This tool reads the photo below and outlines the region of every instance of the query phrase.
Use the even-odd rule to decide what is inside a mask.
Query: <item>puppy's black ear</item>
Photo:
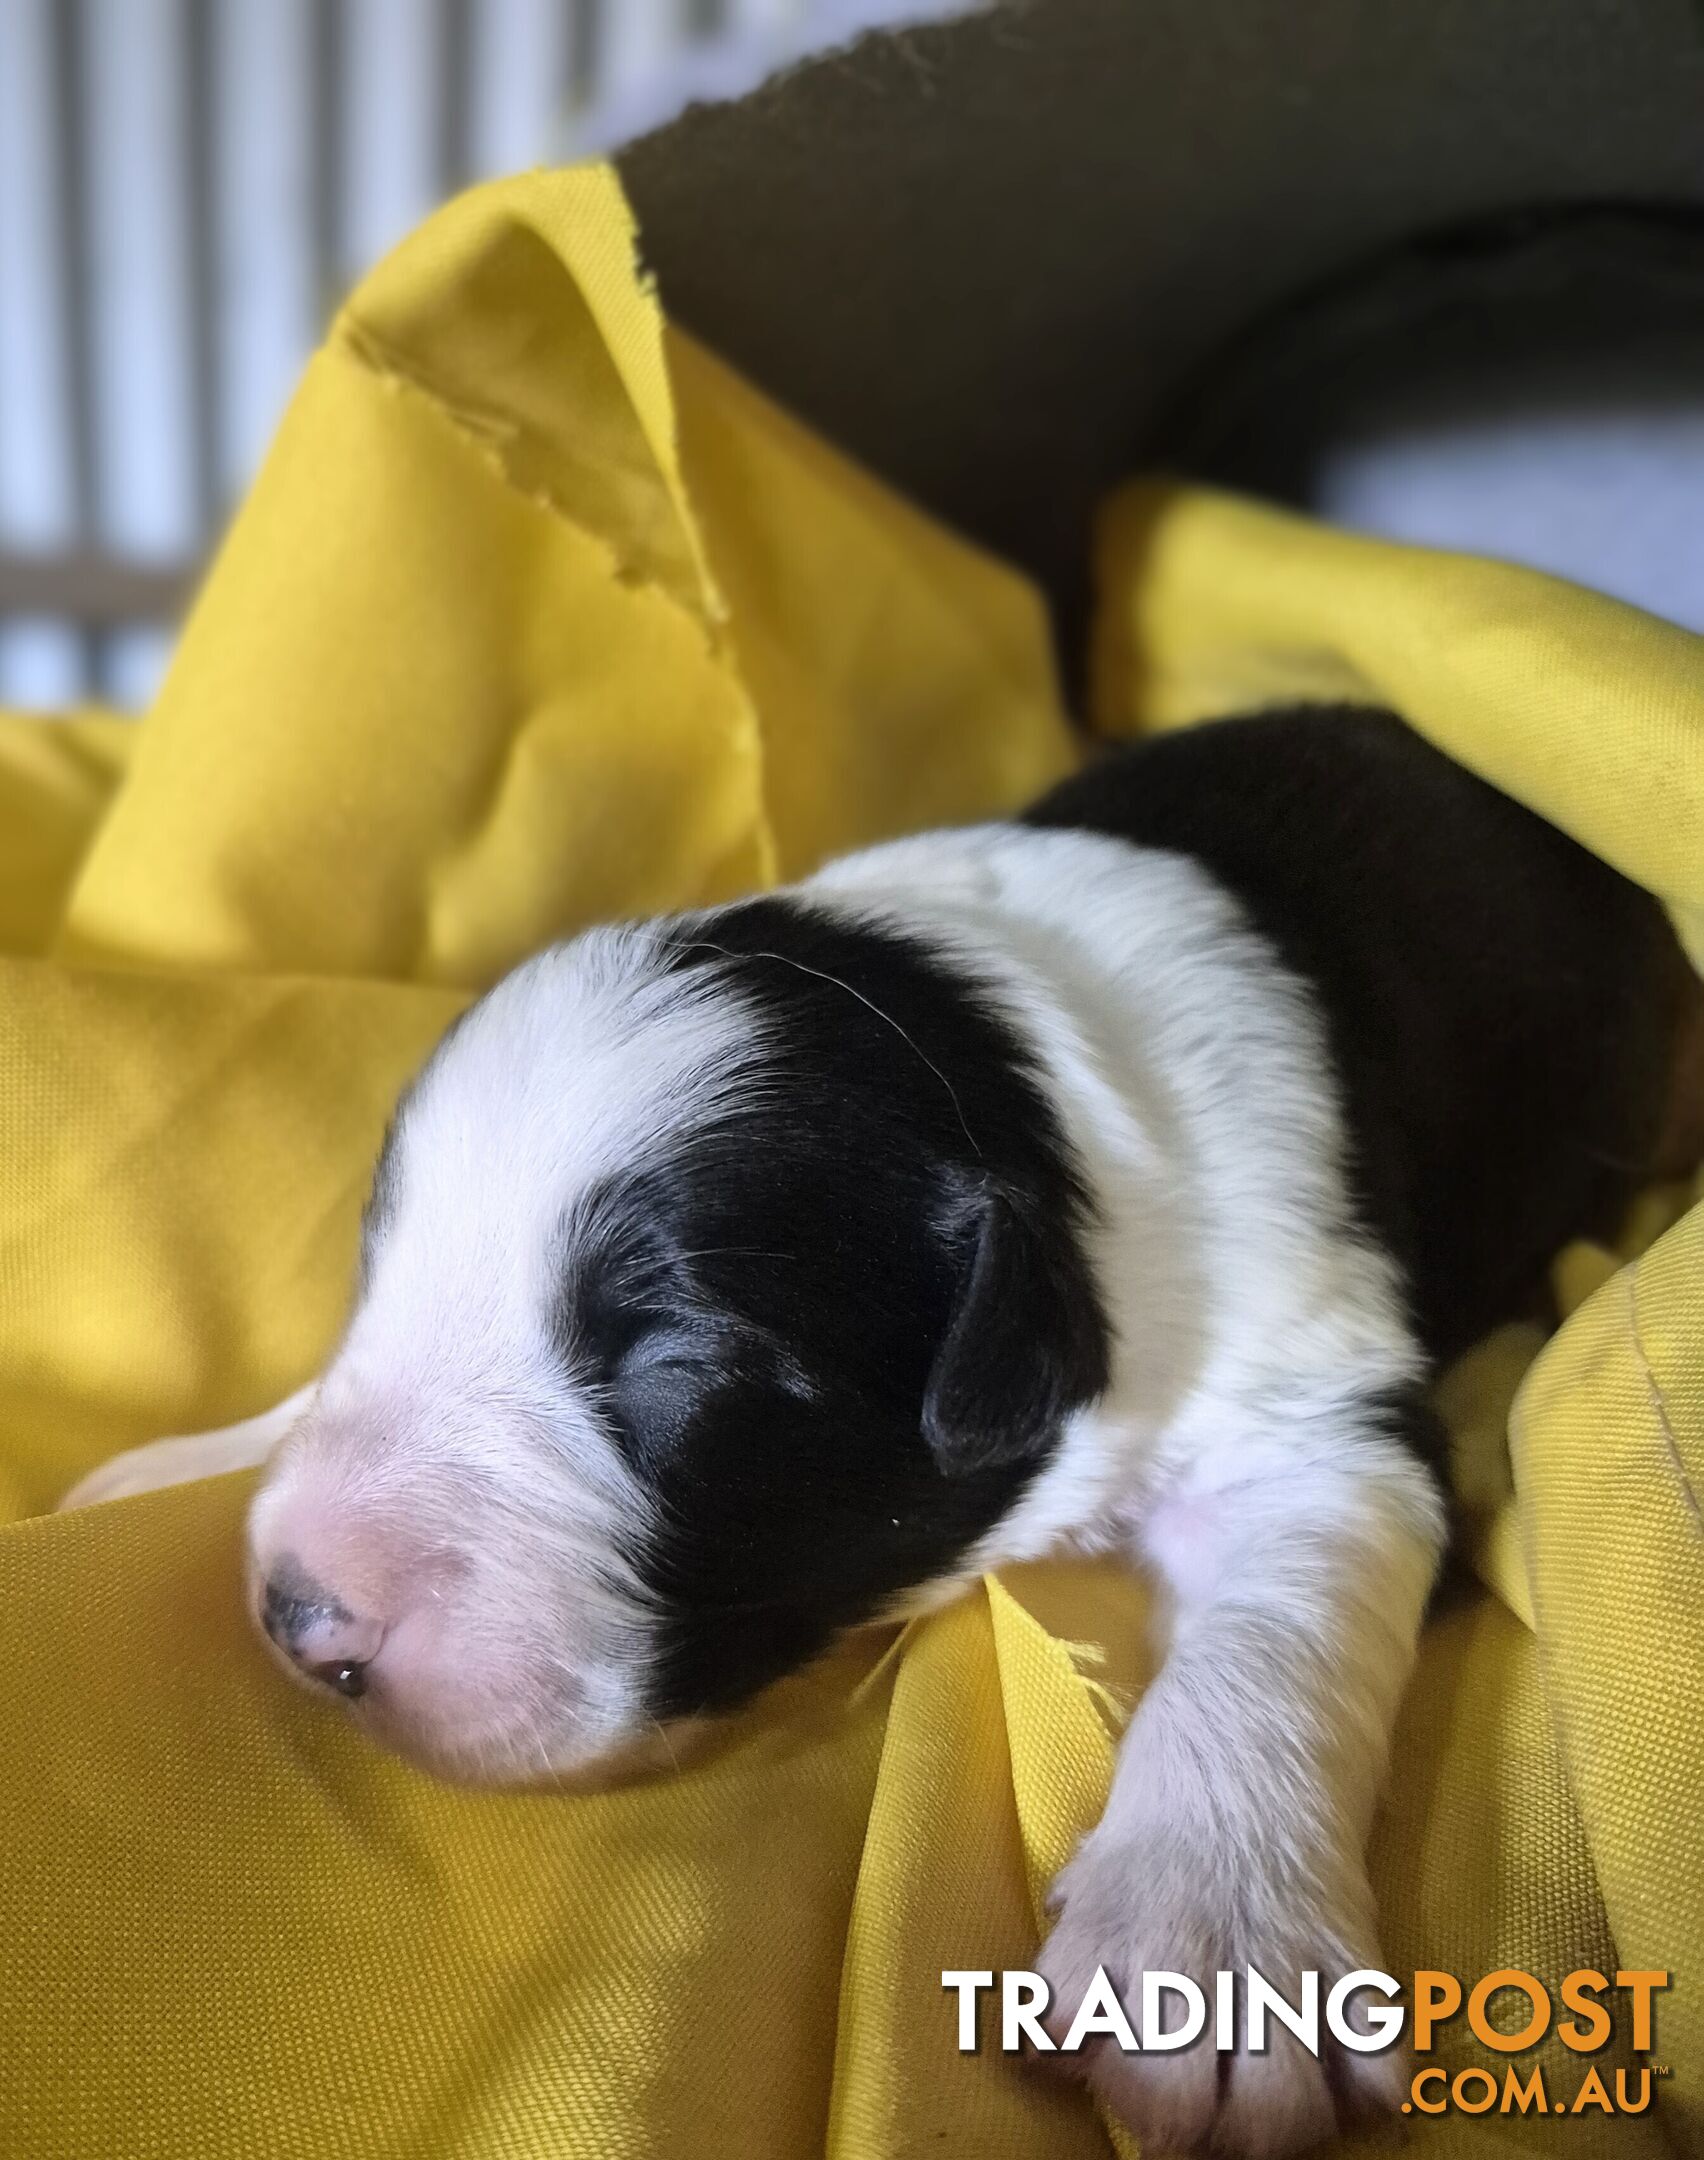
[[[922,1421],[924,1438],[943,1473],[960,1478],[1044,1453],[1064,1416],[1105,1389],[1108,1376],[1107,1326],[1080,1244],[1075,1209],[1045,1210],[985,1182],[956,1192],[948,1210],[948,1234],[960,1254],[960,1281],[955,1307],[926,1388]]]

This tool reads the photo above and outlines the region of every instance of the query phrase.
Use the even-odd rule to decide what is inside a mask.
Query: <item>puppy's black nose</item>
[[[291,1573],[271,1578],[264,1587],[261,1611],[262,1625],[273,1642],[288,1654],[294,1655],[296,1645],[322,1618],[331,1617],[335,1603],[302,1578]]]
[[[281,1561],[262,1588],[259,1618],[268,1637],[305,1676],[352,1700],[366,1693],[367,1668],[384,1632],[378,1625],[353,1613],[343,1602],[289,1561]]]

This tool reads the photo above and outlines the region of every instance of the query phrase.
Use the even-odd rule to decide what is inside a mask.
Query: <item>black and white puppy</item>
[[[1611,1220],[1654,1151],[1694,982],[1656,905],[1566,838],[1374,711],[1300,710],[1189,730],[1096,764],[1018,822],[934,834],[854,855],[793,889],[683,917],[592,932],[520,966],[454,1027],[400,1107],[377,1169],[349,1329],[319,1381],[250,1425],[120,1458],[72,1497],[98,1498],[272,1457],[249,1531],[256,1615],[286,1660],[346,1696],[373,1736],[441,1772],[496,1782],[576,1771],[642,1747],[648,1734],[738,1706],[852,1626],[921,1611],[1001,1565],[1072,1546],[1122,1552],[1165,1588],[1168,1652],[1129,1729],[1106,1814],[1065,1871],[1043,1964],[1068,2015],[1101,1965],[1122,1990],[1145,1969],[1336,1974],[1381,1963],[1363,1849],[1444,1534],[1439,1434],[1421,1390],[1436,1364],[1531,1298],[1558,1246]],[[1330,2131],[1335,2098],[1394,2103],[1402,2082],[1390,2058],[1274,2048],[1218,2064],[1206,2050],[1083,2059],[1104,2097],[1157,2145],[1277,2153]]]

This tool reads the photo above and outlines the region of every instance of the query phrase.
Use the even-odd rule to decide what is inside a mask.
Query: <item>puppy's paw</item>
[[[82,1479],[58,1501],[58,1510],[62,1512],[216,1474],[233,1466],[223,1432],[163,1439],[112,1457]]]
[[[1305,2150],[1366,2115],[1397,2109],[1406,2091],[1406,2059],[1399,2047],[1372,2054],[1345,2048],[1328,2029],[1323,2010],[1331,1985],[1347,1972],[1381,1966],[1371,1927],[1371,1896],[1357,1867],[1337,1904],[1281,1882],[1263,1882],[1259,1855],[1231,1867],[1223,1856],[1192,1850],[1187,1835],[1116,1841],[1102,1832],[1090,1838],[1054,1887],[1057,1922],[1039,1961],[1052,1995],[1044,2026],[1061,2043],[1099,1967],[1104,1969],[1133,2026],[1141,2027],[1141,1975],[1155,1970],[1186,1974],[1201,1987],[1209,2012],[1205,2033],[1181,2050],[1126,2053],[1108,2036],[1091,2037],[1076,2054],[1047,2058],[1086,2082],[1108,2110],[1135,2131],[1147,2155],[1212,2152],[1229,2160],[1273,2160]],[[1244,1974],[1251,1966],[1291,2002],[1299,1999],[1302,1972],[1320,1973],[1320,2052],[1317,2058],[1276,2019],[1268,2019],[1264,2052],[1246,2049]],[[1223,2054],[1214,2047],[1217,1973],[1237,1975],[1237,2048]],[[1174,2028],[1183,2014],[1178,1996],[1163,1997],[1165,2022]],[[1349,2022],[1367,2029],[1351,2005]]]

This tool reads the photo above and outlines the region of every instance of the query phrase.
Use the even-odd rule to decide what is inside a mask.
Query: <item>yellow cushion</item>
[[[339,317],[221,554],[147,722],[0,723],[0,1884],[0,2153],[91,2160],[123,2155],[872,2156],[912,2152],[1073,2160],[1107,2150],[1090,2107],[993,2055],[959,2057],[941,1968],[1028,1963],[1044,1885],[1098,1805],[1111,1757],[1099,1672],[1139,1686],[1140,1595],[1110,1569],[1028,1570],[904,1635],[854,1644],[731,1729],[715,1756],[674,1778],[595,1798],[465,1796],[383,1759],[273,1674],[236,1611],[241,1477],[50,1518],[56,1492],[114,1448],[254,1412],[310,1375],[341,1324],[365,1174],[395,1094],[467,995],[532,946],[596,919],[724,897],[885,833],[1018,804],[1072,763],[1038,600],[1020,580],[889,496],[662,322],[612,176],[590,169],[482,189],[443,212],[369,280]],[[1671,1965],[1660,2115],[1531,2135],[1639,2160],[1698,2105],[1700,1897],[1690,1839],[1699,1774],[1701,1452],[1697,1213],[1626,1268],[1574,1256],[1569,1281],[1596,1285],[1528,1378],[1515,1418],[1517,1491],[1482,1504],[1483,1594],[1431,1631],[1376,1855],[1394,1969]],[[1115,508],[1098,679],[1106,724],[1134,728],[1355,674],[1686,909],[1704,902],[1698,646],[1627,611],[1515,573],[1409,557],[1203,497]],[[1492,1458],[1531,1341],[1505,1336],[1453,1381],[1457,1430]],[[1428,2126],[1432,2150],[1475,2153],[1517,2137],[1505,2121],[1453,2116]]]
[[[1647,1193],[1614,1256],[1578,1247],[1558,1257],[1554,1284],[1567,1322],[1546,1346],[1531,1329],[1508,1328],[1462,1363],[1442,1387],[1481,1575],[1494,1596],[1432,1629],[1404,1717],[1390,1804],[1374,1845],[1394,1971],[1430,1964],[1463,1976],[1512,1966],[1555,1979],[1581,1966],[1669,1971],[1653,2058],[1672,2069],[1650,2117],[1556,2127],[1619,2151],[1651,2136],[1690,2150],[1704,2135],[1704,1877],[1698,1833],[1704,1778],[1704,1204],[1704,1185]],[[1443,748],[1565,829],[1665,901],[1696,962],[1704,957],[1704,641],[1639,611],[1522,568],[1354,537],[1208,491],[1137,484],[1106,506],[1100,537],[1101,598],[1092,668],[1097,722],[1113,734],[1162,728],[1293,696],[1392,703]],[[1552,2090],[1572,2097],[1583,2074],[1551,2040]],[[1479,2135],[1508,2138],[1508,2125],[1485,2117]],[[1514,1466],[1511,1492],[1500,1460],[1506,1432]],[[1474,2140],[1460,2120],[1437,2142]]]

